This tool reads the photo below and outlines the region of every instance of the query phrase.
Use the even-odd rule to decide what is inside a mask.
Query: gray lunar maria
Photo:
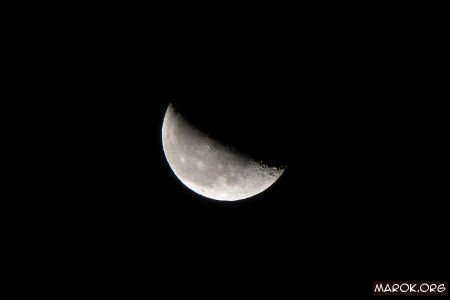
[[[200,195],[216,200],[233,201],[248,198],[262,192],[272,185],[282,174],[284,170],[280,168],[270,167],[262,163],[255,161],[216,141],[194,127],[189,123],[169,104],[165,114],[162,130],[162,140],[164,153],[171,168],[179,180],[189,188]]]

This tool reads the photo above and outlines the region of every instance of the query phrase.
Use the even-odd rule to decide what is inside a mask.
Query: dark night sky
[[[445,202],[449,199],[445,188],[448,169],[446,140],[449,116],[441,102],[447,92],[440,72],[444,50],[441,38],[414,29],[397,31],[379,26],[337,28],[323,25],[299,34],[297,30],[226,35],[227,30],[212,30],[195,34],[182,26],[158,31],[147,40],[141,38],[142,31],[119,34],[126,43],[115,43],[117,53],[99,64],[107,66],[113,58],[118,63],[106,70],[101,89],[108,92],[102,114],[116,124],[113,129],[105,125],[100,136],[113,135],[108,142],[114,154],[104,153],[113,164],[108,166],[113,178],[105,187],[112,194],[98,203],[97,211],[109,207],[104,217],[112,232],[103,239],[129,258],[133,279],[146,272],[158,274],[157,284],[196,290],[200,284],[213,292],[227,293],[227,285],[245,287],[249,295],[255,292],[273,295],[299,293],[307,286],[332,295],[335,288],[349,280],[356,283],[350,295],[360,296],[369,294],[371,279],[442,279],[445,274],[444,254],[448,254],[448,246],[444,246]],[[271,188],[248,200],[230,203],[218,202],[201,197],[189,190],[175,177],[165,159],[161,142],[161,127],[165,110],[170,102],[194,124],[224,142],[269,163],[287,166],[287,170]]]
[[[348,61],[344,64],[323,63],[323,71],[316,73],[316,65],[286,73],[284,64],[242,74],[240,66],[245,60],[237,59],[231,66],[218,65],[220,72],[202,71],[190,67],[175,81],[169,80],[163,88],[137,104],[137,125],[139,129],[140,146],[131,177],[139,179],[137,186],[142,208],[139,214],[152,216],[153,231],[163,240],[168,240],[169,262],[173,258],[184,267],[206,269],[205,275],[225,279],[230,276],[238,282],[257,279],[278,291],[279,285],[294,284],[301,277],[307,284],[318,285],[315,276],[333,278],[348,274],[345,278],[357,281],[362,294],[372,278],[423,278],[443,276],[445,269],[442,263],[446,252],[443,237],[445,223],[443,161],[445,150],[443,131],[446,122],[442,106],[429,99],[440,97],[432,91],[432,83],[415,73],[400,72],[392,75],[389,69],[393,59],[376,66],[373,62],[358,62],[359,72]],[[201,197],[187,189],[172,173],[163,154],[161,142],[161,127],[163,115],[170,101],[195,124],[218,138],[264,161],[287,166],[286,172],[270,189],[248,200],[235,203],[216,202]],[[297,273],[299,277],[290,277],[287,270]]]

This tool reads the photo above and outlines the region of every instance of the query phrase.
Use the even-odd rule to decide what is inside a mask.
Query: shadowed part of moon
[[[262,192],[272,185],[281,175],[284,170],[280,168],[269,167],[262,163],[255,161],[216,141],[194,127],[189,123],[169,104],[164,118],[162,130],[162,140],[164,153],[171,168],[180,181],[193,191],[203,196],[217,200],[231,201],[245,199]]]

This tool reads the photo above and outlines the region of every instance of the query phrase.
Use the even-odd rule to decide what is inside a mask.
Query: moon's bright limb
[[[188,123],[181,115],[176,112],[170,103],[165,114],[162,129],[162,140],[164,153],[171,168],[180,181],[193,191],[201,195],[215,200],[232,201],[239,200],[251,197],[262,192],[272,185],[282,174],[284,170],[280,168],[269,167],[240,154],[228,147],[214,140]]]

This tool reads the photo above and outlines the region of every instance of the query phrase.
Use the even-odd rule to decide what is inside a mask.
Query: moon
[[[163,151],[171,169],[182,183],[194,192],[211,199],[223,201],[234,201],[249,198],[264,191],[272,185],[284,172],[284,168],[271,167],[261,162],[255,161],[249,157],[238,152],[231,147],[223,144],[194,127],[180,115],[170,103],[165,114],[162,129],[162,139]]]

